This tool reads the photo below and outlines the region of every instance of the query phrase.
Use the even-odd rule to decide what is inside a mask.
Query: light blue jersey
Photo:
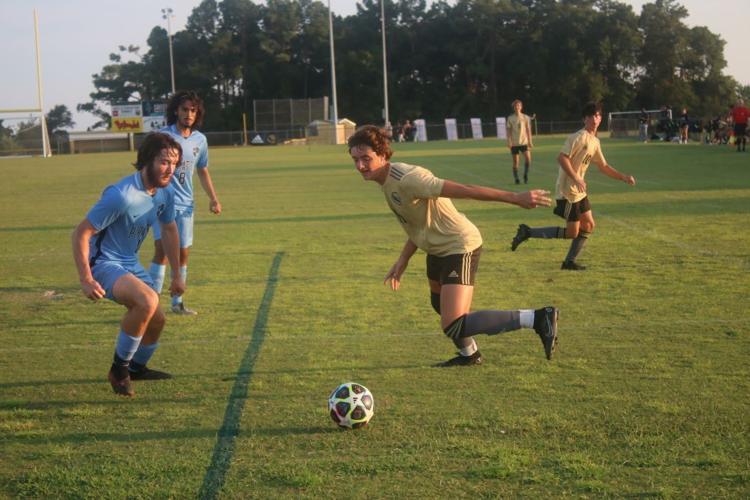
[[[208,147],[206,137],[200,132],[195,130],[191,132],[190,136],[186,138],[182,136],[177,128],[176,124],[161,129],[161,132],[170,134],[182,147],[182,161],[177,167],[171,182],[175,192],[175,204],[178,210],[183,209],[192,208],[194,203],[193,176],[195,168],[206,168],[208,165]]]
[[[86,218],[98,232],[90,241],[89,258],[92,269],[99,262],[118,262],[128,266],[138,264],[137,253],[151,226],[160,222],[165,224],[175,221],[175,195],[171,185],[164,189],[157,189],[153,196],[146,191],[141,176],[141,172],[137,171],[132,175],[125,177],[115,184],[105,188],[99,201],[91,208]]]

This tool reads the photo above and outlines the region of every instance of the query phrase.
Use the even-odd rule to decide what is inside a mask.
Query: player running
[[[124,396],[134,396],[131,380],[150,380],[171,378],[170,374],[145,367],[158,347],[158,341],[165,323],[165,317],[159,306],[159,297],[152,288],[152,281],[139,261],[137,253],[151,226],[161,225],[165,251],[173,270],[170,290],[171,294],[183,294],[185,285],[178,271],[179,243],[175,216],[174,191],[168,186],[181,156],[181,146],[167,134],[155,133],[147,136],[138,151],[136,165],[137,172],[104,189],[100,199],[91,209],[72,235],[73,253],[83,294],[93,301],[105,297],[125,306],[127,310],[122,320],[116,343],[114,358],[108,377],[115,393]]]
[[[520,224],[511,244],[511,250],[515,251],[520,244],[530,238],[560,238],[573,239],[568,253],[560,269],[578,271],[585,270],[586,266],[578,264],[576,260],[595,226],[594,220],[587,194],[587,187],[584,177],[591,161],[595,163],[601,172],[610,177],[625,182],[631,186],[635,185],[635,178],[630,175],[622,174],[607,163],[602,153],[600,143],[596,133],[601,121],[601,105],[597,103],[587,103],[582,110],[584,128],[568,137],[558,157],[560,167],[556,187],[556,205],[553,212],[567,221],[566,227],[553,227],[531,228],[525,224]]]
[[[489,310],[470,312],[476,274],[482,247],[482,239],[479,231],[466,217],[455,209],[451,198],[504,202],[527,208],[550,205],[549,192],[541,190],[514,193],[481,186],[465,185],[436,177],[428,170],[418,166],[390,162],[392,152],[387,135],[378,127],[367,125],[359,129],[348,140],[349,151],[357,169],[365,181],[373,181],[380,185],[389,207],[394,213],[408,237],[400,255],[385,277],[384,282],[394,290],[399,290],[401,278],[410,260],[419,247],[427,254],[426,266],[432,306],[441,317],[441,327],[459,350],[459,355],[437,366],[464,366],[481,364],[482,358],[473,336],[481,333],[492,335],[524,328],[533,328],[542,341],[547,359],[551,358],[556,343],[558,310],[553,307],[505,311]]]
[[[173,177],[172,182],[175,192],[176,220],[179,233],[180,250],[179,269],[182,279],[186,282],[189,251],[193,243],[193,215],[194,203],[193,174],[196,169],[202,186],[210,201],[209,208],[211,212],[217,215],[221,213],[222,207],[216,194],[208,168],[208,150],[206,137],[196,129],[202,125],[204,114],[203,100],[194,91],[179,91],[170,98],[167,106],[166,115],[168,126],[160,131],[171,135],[182,147],[183,155],[182,160]],[[149,272],[154,282],[154,288],[160,295],[163,284],[167,261],[161,240],[159,228],[154,227],[155,250]],[[186,307],[183,302],[182,294],[172,295],[171,311],[176,314],[187,315],[194,315],[198,313]]]

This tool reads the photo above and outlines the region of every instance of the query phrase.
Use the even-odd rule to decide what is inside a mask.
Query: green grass
[[[290,147],[211,150],[212,175],[225,209],[221,217],[211,216],[200,192],[186,303],[200,311],[195,319],[170,316],[153,366],[176,374],[172,381],[136,384],[136,399],[115,398],[105,378],[123,308],[110,302],[90,303],[81,295],[71,255],[70,234],[105,186],[130,172],[133,154],[105,154],[1,161],[0,234],[0,497],[90,498],[291,497],[417,498],[582,497],[747,498],[750,494],[750,334],[748,330],[750,158],[727,148],[604,141],[604,155],[617,168],[638,178],[634,189],[603,176],[593,166],[587,177],[597,227],[581,259],[591,267],[584,274],[558,271],[569,242],[532,240],[512,254],[508,246],[518,224],[560,225],[549,209],[527,211],[505,205],[464,201],[455,202],[483,232],[484,246],[473,307],[503,309],[555,304],[561,308],[560,351],[547,363],[537,337],[528,330],[478,339],[486,362],[478,368],[443,370],[430,367],[454,353],[430,307],[422,254],[415,256],[396,294],[381,284],[405,239],[376,184],[361,181],[343,147]],[[394,160],[425,165],[438,175],[463,182],[509,187],[510,156],[495,140],[397,145]],[[353,432],[337,430],[327,416],[326,397],[337,384],[351,379],[366,385],[375,395],[376,415],[368,428]],[[552,189],[557,175],[555,159],[563,138],[538,138],[530,185]],[[149,239],[141,258],[152,256]]]

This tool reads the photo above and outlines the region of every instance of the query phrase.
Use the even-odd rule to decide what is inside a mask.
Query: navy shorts
[[[511,154],[515,156],[521,153],[528,151],[528,146],[526,145],[521,145],[517,146],[511,146]]]
[[[454,284],[467,285],[473,286],[481,253],[481,246],[473,251],[462,254],[454,254],[443,257],[427,254],[426,260],[427,276],[429,280],[438,282],[442,285]]]
[[[553,213],[569,222],[575,222],[580,220],[580,215],[591,210],[591,206],[587,196],[578,202],[572,203],[566,199],[557,199],[556,207],[553,209]]]

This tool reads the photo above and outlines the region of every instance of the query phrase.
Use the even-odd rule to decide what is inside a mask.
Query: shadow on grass
[[[227,437],[223,429],[197,429],[192,427],[187,429],[152,432],[105,432],[101,433],[93,432],[70,433],[61,435],[33,434],[17,434],[4,439],[5,443],[37,444],[43,445],[73,443],[130,442],[134,443],[167,440],[201,439],[221,439]],[[232,439],[255,436],[266,437],[280,437],[293,435],[310,436],[321,434],[329,434],[342,431],[332,425],[326,426],[318,426],[287,428],[250,428],[242,432],[233,433],[229,435]]]

